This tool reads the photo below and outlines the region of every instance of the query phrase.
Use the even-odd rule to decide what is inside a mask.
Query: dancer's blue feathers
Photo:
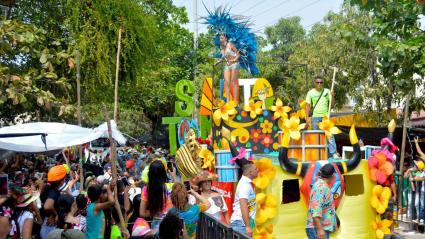
[[[230,11],[225,8],[219,7],[213,13],[207,9],[209,15],[203,19],[205,19],[205,23],[209,25],[209,29],[213,31],[216,35],[214,39],[214,43],[217,48],[220,49],[220,42],[219,38],[221,34],[226,34],[229,41],[233,43],[238,50],[241,56],[240,59],[240,63],[241,67],[247,70],[253,75],[258,75],[259,71],[256,64],[257,43],[255,34],[250,31],[249,24],[248,20],[244,20],[239,17],[233,17],[230,15]],[[221,51],[215,56],[221,58]]]

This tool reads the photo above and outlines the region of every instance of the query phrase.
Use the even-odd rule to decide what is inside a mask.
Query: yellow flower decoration
[[[203,163],[202,167],[203,169],[207,169],[210,171],[214,169],[215,163],[215,159],[213,153],[209,150],[205,148],[201,148],[200,152],[199,153],[199,157],[203,159]]]
[[[370,202],[371,206],[376,209],[376,210],[379,214],[383,214],[387,208],[388,207],[388,203],[391,196],[391,189],[388,187],[383,187],[380,185],[376,185],[373,187],[372,196]]]
[[[322,123],[321,121],[318,125],[319,129],[324,130],[327,137],[329,138],[333,135],[341,133],[341,131],[335,126],[333,121],[329,120],[326,116],[324,118],[323,116]]]
[[[282,102],[279,97],[276,101],[276,105],[270,107],[272,108],[270,108],[273,112],[274,110],[274,118],[275,120],[279,118],[279,117],[284,118],[288,118],[288,117],[287,113],[291,111],[292,110],[291,108],[287,106],[283,106],[283,102]]]
[[[263,114],[262,113],[262,101],[253,102],[255,101],[252,99],[249,100],[249,105],[246,105],[242,108],[245,110],[243,111],[250,112],[250,117],[253,119],[257,117],[257,115]]]
[[[388,219],[381,220],[381,219],[380,215],[377,215],[376,218],[375,222],[372,222],[372,226],[376,231],[376,238],[379,239],[383,239],[385,234],[391,234],[391,231],[389,227],[391,226],[393,222],[390,220],[386,220]]]
[[[284,128],[285,134],[289,133],[290,137],[295,140],[299,140],[301,136],[300,131],[300,130],[305,128],[305,123],[301,124],[300,125],[300,120],[297,115],[292,115],[290,119],[285,119],[284,122]]]
[[[297,114],[300,119],[305,119],[306,117],[306,104],[305,100],[300,100],[302,101],[299,101],[300,110],[298,110],[296,114]]]
[[[219,126],[221,122],[221,120],[225,121],[229,120],[229,116],[235,115],[237,112],[235,108],[236,107],[236,103],[234,101],[230,101],[226,103],[223,102],[225,101],[220,101],[218,104],[218,109],[214,111],[213,116],[213,120],[216,125]]]
[[[266,119],[265,121],[264,119],[264,122],[260,124],[260,126],[262,129],[262,133],[266,134],[267,133],[271,133],[272,131],[273,123]]]
[[[275,177],[276,173],[276,169],[273,165],[271,159],[267,158],[262,158],[259,160],[255,160],[253,161],[256,166],[257,166],[258,170],[258,175],[253,181],[254,184],[257,188],[264,189],[268,186],[270,181]]]
[[[277,214],[277,201],[275,197],[273,195],[269,194],[261,193],[257,193],[256,196],[257,209],[256,218],[256,225],[259,225],[264,223],[269,219],[273,219]]]
[[[254,228],[253,239],[273,239],[276,237],[272,234],[273,232],[273,224],[270,224],[264,227],[260,227],[262,228],[256,227],[255,230]]]

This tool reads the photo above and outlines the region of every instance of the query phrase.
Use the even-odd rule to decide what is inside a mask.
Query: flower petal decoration
[[[292,115],[290,119],[285,119],[284,122],[284,128],[285,134],[288,133],[289,133],[290,137],[295,140],[299,140],[300,136],[301,138],[300,130],[305,128],[305,123],[301,124],[300,125],[300,120],[298,116],[295,114],[296,115]]]
[[[268,186],[270,181],[275,177],[276,173],[276,169],[273,165],[271,159],[267,158],[262,158],[259,160],[255,160],[253,161],[254,163],[257,167],[258,171],[258,175],[253,181],[254,184],[257,188],[264,189]]]
[[[263,114],[262,113],[262,101],[258,101],[256,102],[252,99],[250,99],[249,102],[249,104],[244,106],[243,109],[244,111],[249,112],[250,112],[250,117],[253,119],[257,117],[257,115]]]
[[[236,161],[236,160],[244,158],[246,158],[247,153],[245,148],[243,147],[241,147],[238,152],[238,155],[234,157],[231,158],[229,162],[231,163],[235,163]]]
[[[373,188],[372,192],[372,196],[370,200],[370,203],[373,208],[375,208],[378,213],[379,214],[383,214],[387,208],[388,207],[388,203],[391,196],[391,189],[388,187],[383,187],[380,185],[375,185]]]
[[[300,108],[296,113],[300,119],[305,119],[306,117],[306,104],[305,100],[301,100],[300,102],[299,100],[299,104]]]
[[[267,134],[265,133],[270,133],[272,132],[273,124],[273,123],[266,119],[265,121],[264,119],[264,122],[260,124],[260,126],[262,129],[262,133]]]
[[[319,129],[324,130],[327,137],[329,138],[333,135],[341,133],[341,131],[335,126],[333,121],[328,119],[326,116],[324,118],[323,116],[322,123],[321,121],[318,125]]]
[[[253,238],[254,239],[273,239],[275,238],[273,234],[273,224],[269,224],[269,225],[261,227],[257,227],[254,229]]]
[[[283,102],[282,102],[279,97],[276,101],[276,105],[271,106],[270,110],[274,111],[274,118],[275,120],[281,117],[284,118],[288,118],[288,117],[287,113],[291,111],[293,109],[288,106],[283,106]]]
[[[380,215],[377,215],[375,220],[376,221],[372,222],[372,226],[376,231],[376,238],[379,239],[383,239],[385,236],[385,234],[391,234],[391,231],[389,227],[391,226],[393,222],[390,220],[386,220],[388,219],[381,220],[381,219]]]
[[[369,175],[371,180],[378,183],[379,184],[384,184],[390,178],[389,176],[393,174],[394,170],[394,165],[390,162],[387,159],[387,157],[385,153],[381,151],[372,155],[373,156],[368,159]]]
[[[275,197],[273,195],[269,194],[261,193],[257,193],[256,196],[257,209],[256,216],[256,225],[260,225],[264,223],[269,219],[270,219],[274,218],[277,214],[277,201]]]
[[[222,120],[225,121],[229,120],[229,116],[235,115],[237,112],[235,108],[236,107],[236,103],[233,101],[229,101],[226,103],[225,104],[222,100],[218,102],[218,109],[215,110],[213,114],[213,120],[217,127],[218,126],[219,126]]]
[[[199,153],[199,157],[203,159],[203,163],[202,167],[203,169],[207,169],[210,171],[212,171],[214,169],[215,163],[215,158],[212,152],[209,150],[205,148],[201,148],[200,152]]]

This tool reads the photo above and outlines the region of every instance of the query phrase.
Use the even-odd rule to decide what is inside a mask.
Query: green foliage
[[[72,106],[68,105],[70,98],[68,93],[72,88],[68,76],[72,69],[68,63],[72,60],[71,56],[61,46],[61,41],[49,41],[45,36],[47,32],[34,26],[13,20],[8,20],[0,22],[0,56],[0,104],[2,117],[9,118],[21,113],[28,111],[39,111],[49,113],[52,109],[60,115],[72,112]]]
[[[68,83],[61,93],[58,87],[50,90],[51,96],[71,104],[76,105],[76,70],[69,71],[69,66],[76,67],[75,51],[79,50],[81,57],[81,73],[83,116],[83,124],[94,125],[103,122],[102,103],[112,106],[114,86],[118,35],[118,29],[123,28],[121,44],[119,80],[119,126],[129,134],[137,135],[148,130],[155,130],[160,123],[162,115],[173,115],[174,89],[175,83],[182,79],[191,80],[193,67],[192,34],[181,26],[189,21],[184,9],[174,6],[171,0],[92,0],[88,1],[50,0],[37,1],[29,0],[20,0],[12,10],[12,18],[24,21],[38,29],[45,29],[43,36],[46,42],[51,42],[57,47],[59,56],[66,60],[58,67],[59,60],[52,59],[57,54],[50,49],[30,57],[38,61],[28,61],[28,67],[37,68],[40,64],[48,66],[51,61],[55,71],[46,71],[45,78],[53,81],[57,77],[55,84]],[[75,114],[62,119],[44,111],[41,118],[46,120],[76,122]],[[16,114],[17,106],[12,106],[10,114]],[[37,108],[29,106],[25,109],[33,113]],[[68,108],[61,107],[60,110],[72,113]]]
[[[372,45],[377,54],[380,79],[389,91],[385,92],[390,96],[387,106],[388,107],[390,101],[400,102],[408,95],[414,94],[415,88],[423,85],[425,57],[424,53],[425,47],[425,35],[418,20],[424,12],[423,5],[419,4],[415,1],[403,0],[396,0],[378,1],[374,0],[362,2],[351,0],[350,3],[358,6],[364,10],[366,14],[370,15],[373,20],[370,26],[370,34],[361,36],[357,45],[364,45],[365,41],[362,39],[367,39],[366,44]],[[424,96],[420,96],[413,100],[413,108],[417,110],[424,109]]]

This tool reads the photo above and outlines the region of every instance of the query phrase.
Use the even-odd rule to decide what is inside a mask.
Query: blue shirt
[[[86,239],[103,239],[104,237],[105,221],[104,212],[101,210],[96,216],[94,209],[96,203],[90,203],[87,209],[86,226],[86,234],[85,232]]]

